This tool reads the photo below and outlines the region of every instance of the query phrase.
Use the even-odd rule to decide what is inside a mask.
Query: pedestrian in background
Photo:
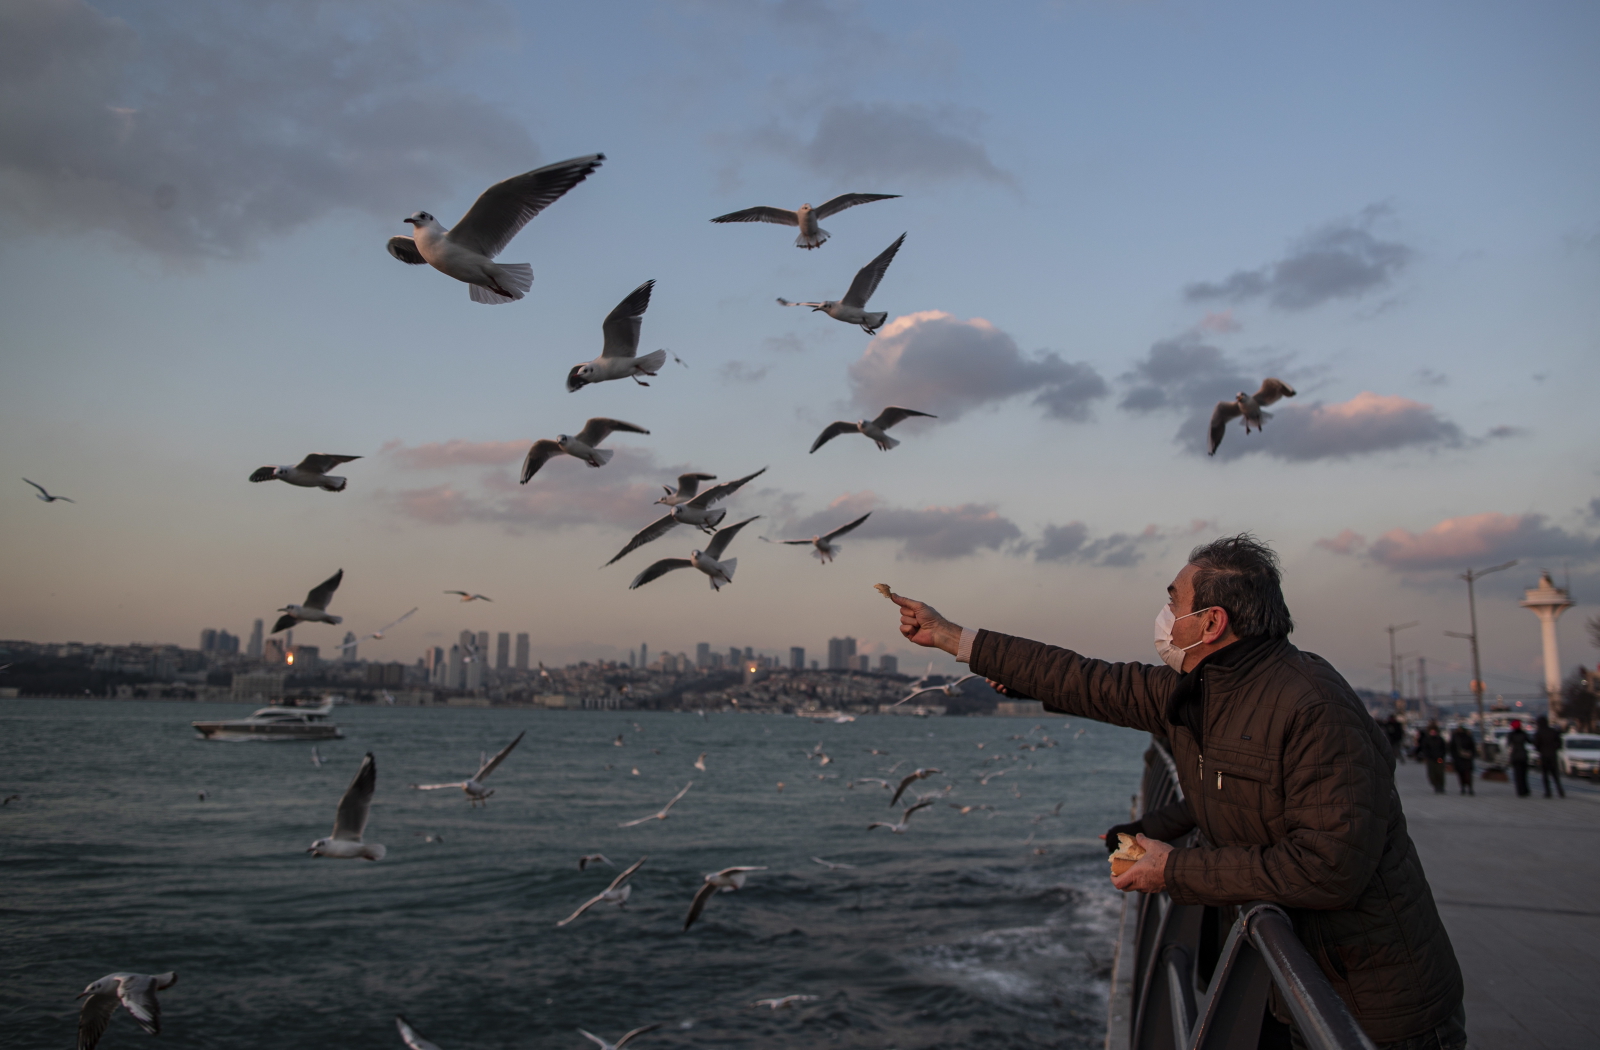
[[[1398,764],[1404,764],[1404,748],[1405,726],[1395,713],[1391,713],[1382,726]]]
[[[1559,752],[1563,733],[1550,725],[1547,716],[1542,715],[1537,718],[1537,727],[1533,737],[1533,743],[1539,757],[1544,797],[1551,798],[1550,782],[1554,779],[1556,790],[1562,798],[1566,798],[1560,777]]]
[[[1475,740],[1465,726],[1458,725],[1452,732],[1449,742],[1452,763],[1460,785],[1460,794],[1475,795],[1472,780],[1477,747]]]
[[[1446,781],[1445,763],[1449,753],[1449,749],[1445,740],[1441,735],[1437,722],[1430,721],[1423,736],[1419,739],[1416,756],[1425,764],[1428,779],[1436,793],[1444,793]]]
[[[1521,797],[1529,797],[1528,773],[1529,759],[1528,748],[1531,738],[1522,728],[1521,720],[1511,720],[1511,729],[1507,737],[1507,741],[1515,786],[1516,796]]]

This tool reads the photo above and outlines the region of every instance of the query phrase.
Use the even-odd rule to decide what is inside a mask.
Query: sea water
[[[1098,1047],[1121,895],[1110,886],[1100,832],[1127,818],[1146,738],[1080,719],[862,717],[844,724],[773,715],[339,707],[344,739],[317,744],[323,765],[313,765],[310,743],[205,742],[188,722],[245,715],[238,705],[0,699],[0,797],[21,794],[0,810],[0,1047],[72,1046],[80,989],[109,971],[178,972],[178,984],[162,994],[162,1048],[398,1048],[397,1013],[444,1050],[590,1046],[579,1027],[612,1040],[641,1024],[662,1023],[629,1047],[910,1048]],[[377,759],[377,788],[366,839],[388,847],[382,862],[312,858],[305,847],[330,832],[336,803],[367,751]],[[900,818],[888,792],[857,777],[897,780],[919,766],[944,770],[912,787],[951,792],[912,817],[905,835],[866,825]],[[487,782],[494,797],[474,808],[459,790],[420,792],[410,785],[461,780],[524,729],[528,735]],[[741,891],[716,894],[690,932],[681,926],[703,874],[734,865],[762,865]],[[642,856],[625,910],[604,903],[563,929],[554,925]],[[157,1046],[119,1012],[102,1047]],[[666,819],[624,829],[618,823],[655,812],[690,780],[694,785]],[[820,998],[777,1013],[751,1002],[793,993]],[[617,864],[578,870],[578,857],[598,851]],[[811,857],[854,866],[829,870]]]

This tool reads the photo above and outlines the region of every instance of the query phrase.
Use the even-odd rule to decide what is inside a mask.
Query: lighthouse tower
[[[1556,587],[1548,571],[1542,571],[1538,586],[1527,590],[1519,605],[1534,612],[1541,622],[1545,679],[1551,717],[1559,717],[1561,680],[1556,622],[1560,615],[1575,604],[1566,590]]]

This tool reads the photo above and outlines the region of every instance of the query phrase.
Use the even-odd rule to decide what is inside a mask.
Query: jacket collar
[[[1208,682],[1226,692],[1245,680],[1266,660],[1281,653],[1289,644],[1286,638],[1258,636],[1239,640],[1206,656],[1194,669],[1181,675],[1167,705],[1166,718],[1168,723],[1189,728],[1198,745],[1203,747],[1206,712],[1204,708],[1205,690],[1202,685]]]

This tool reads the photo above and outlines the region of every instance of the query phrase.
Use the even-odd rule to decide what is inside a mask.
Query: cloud
[[[1348,555],[1356,553],[1365,547],[1365,538],[1360,534],[1348,528],[1342,530],[1333,538],[1322,538],[1315,541],[1315,546],[1337,554]]]
[[[893,319],[867,346],[860,359],[848,367],[855,403],[874,413],[891,404],[932,412],[949,421],[968,411],[1025,393],[1034,393],[1031,403],[1042,407],[1050,418],[1078,421],[1088,418],[1091,403],[1109,392],[1104,379],[1087,363],[1065,361],[1052,350],[1024,355],[1009,335],[980,317],[964,321],[939,311],[924,311]]]
[[[811,139],[805,142],[773,125],[754,135],[753,140],[770,151],[782,155],[817,174],[842,183],[856,180],[931,183],[970,179],[1011,184],[1014,178],[993,163],[979,137],[982,114],[953,107],[880,102],[834,104],[823,109]]]
[[[1446,571],[1459,572],[1470,566],[1482,566],[1518,558],[1559,557],[1588,560],[1600,555],[1600,539],[1579,535],[1547,523],[1544,514],[1510,515],[1488,512],[1446,519],[1418,534],[1399,527],[1380,535],[1369,547],[1366,554],[1372,561],[1387,568],[1410,573]]]
[[[1117,533],[1091,540],[1087,526],[1074,520],[1066,525],[1046,525],[1042,531],[1041,539],[1032,547],[1034,560],[1079,563],[1103,567],[1127,567],[1140,563],[1151,546],[1162,539],[1161,531],[1153,524],[1139,533]]]
[[[458,439],[440,443],[430,443],[408,448],[398,441],[385,442],[379,453],[388,457],[398,465],[407,469],[434,469],[463,466],[495,466],[518,462],[525,456],[531,444],[531,439],[499,442],[470,442]]]
[[[1252,270],[1239,270],[1219,282],[1195,282],[1185,287],[1185,298],[1191,302],[1225,301],[1240,303],[1263,298],[1280,310],[1305,310],[1335,299],[1356,298],[1390,285],[1415,254],[1407,245],[1377,238],[1371,229],[1389,210],[1380,206],[1370,206],[1353,219],[1336,221],[1300,239],[1283,258]]]
[[[1485,436],[1490,439],[1499,439],[1525,436],[1530,432],[1525,428],[1512,425],[1498,425],[1487,431]]]
[[[486,0],[470,0],[439,12],[420,2],[280,0],[244,5],[189,5],[173,18],[132,7],[128,19],[109,17],[79,0],[21,0],[0,6],[0,198],[11,221],[35,231],[104,231],[174,262],[249,256],[264,237],[318,221],[336,209],[352,208],[390,219],[456,195],[463,178],[488,181],[536,166],[539,154],[524,127],[503,111],[446,83],[446,67],[471,41],[468,27],[503,23],[503,11]]]
[[[1448,375],[1430,368],[1424,367],[1413,373],[1413,378],[1424,386],[1441,387],[1449,383]]]
[[[853,538],[902,540],[900,556],[919,561],[948,560],[970,556],[982,550],[1007,550],[1023,539],[1022,529],[999,513],[993,505],[965,504],[960,506],[911,509],[880,506],[880,498],[870,490],[838,497],[827,509],[793,524],[793,538],[823,534],[871,510],[872,518],[849,536]]]
[[[724,379],[736,382],[755,382],[761,380],[769,371],[768,366],[757,367],[738,361],[732,361],[724,364],[720,371]]]
[[[803,353],[807,348],[804,341],[795,333],[788,333],[781,336],[773,336],[765,337],[762,342],[763,349],[773,352],[786,353]]]
[[[1222,334],[1237,332],[1244,326],[1233,317],[1232,309],[1216,312],[1207,312],[1197,326],[1200,330]]]

